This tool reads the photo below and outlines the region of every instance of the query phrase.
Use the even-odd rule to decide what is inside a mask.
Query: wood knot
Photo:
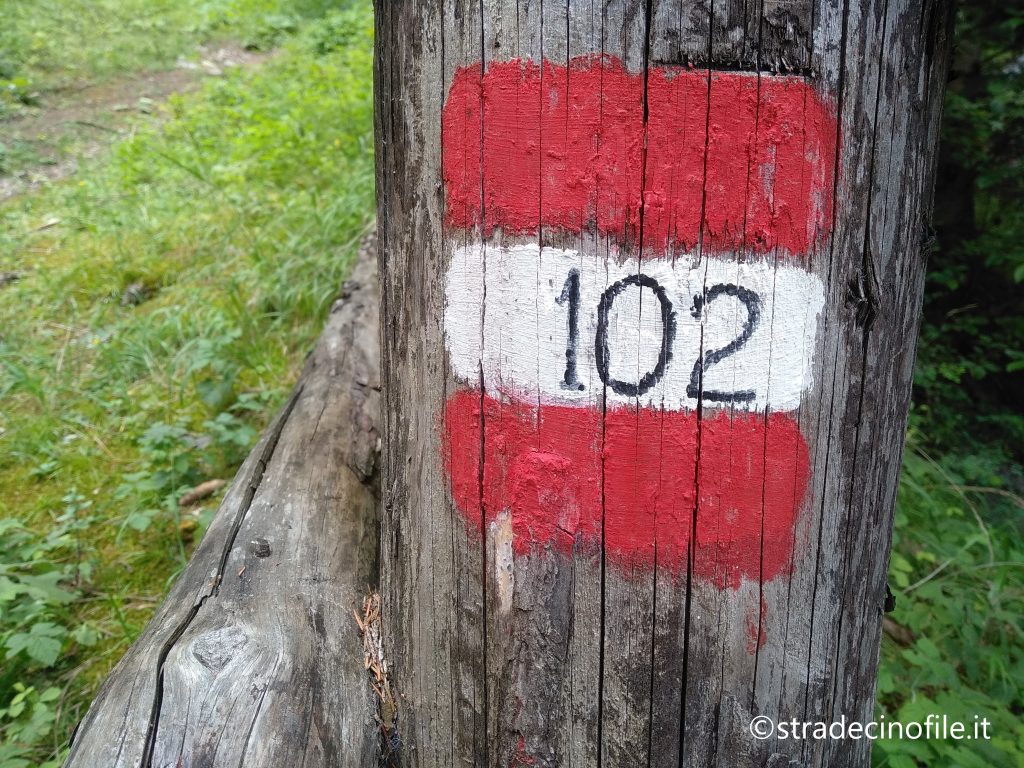
[[[248,643],[248,637],[243,630],[233,625],[212,630],[197,638],[192,644],[192,654],[204,667],[215,672],[224,668],[232,658],[236,657],[240,649]]]
[[[850,280],[847,287],[847,303],[854,308],[856,326],[864,330],[865,334],[869,331],[880,309],[877,286],[872,268],[858,271],[857,275]]]
[[[272,549],[270,544],[266,538],[259,538],[250,542],[250,552],[258,558],[264,558],[269,557],[272,553]]]

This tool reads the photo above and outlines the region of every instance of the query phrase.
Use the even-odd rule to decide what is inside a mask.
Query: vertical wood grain
[[[564,766],[867,765],[868,743],[756,741],[746,727],[759,713],[786,720],[870,719],[888,552],[924,279],[921,237],[930,215],[938,121],[949,50],[951,4],[946,0],[757,0],[751,3],[665,0],[473,0],[430,3],[379,0],[376,73],[385,417],[383,578],[388,646],[394,665],[404,766]],[[832,218],[804,255],[807,269],[821,280],[826,298],[813,353],[814,385],[792,415],[808,445],[812,475],[794,530],[792,563],[785,574],[763,583],[744,578],[733,590],[694,573],[694,550],[681,571],[610,563],[603,540],[575,542],[567,556],[542,543],[513,555],[510,522],[481,501],[480,526],[469,525],[455,506],[442,455],[443,405],[455,390],[482,384],[454,380],[444,347],[444,281],[454,244],[485,243],[484,272],[490,249],[522,244],[575,249],[610,265],[632,261],[639,273],[650,256],[635,242],[632,253],[586,225],[576,234],[541,225],[546,200],[537,199],[538,225],[533,235],[447,228],[440,128],[444,102],[458,69],[514,60],[568,67],[567,92],[573,90],[575,59],[612,56],[641,78],[654,67],[683,67],[704,77],[713,106],[717,72],[746,72],[757,78],[797,77],[836,112],[837,126]],[[761,258],[779,269],[792,257],[777,249],[755,254],[739,247],[727,255],[739,262]],[[699,491],[711,458],[697,450],[695,504],[709,510]],[[484,230],[489,231],[486,173],[502,173],[479,163]],[[588,411],[603,422],[606,397],[596,387]],[[713,142],[719,117],[709,105],[707,142]],[[536,435],[542,431],[545,406],[536,392]],[[471,133],[461,151],[480,152],[480,134]],[[539,177],[545,175],[545,136],[540,135]],[[494,439],[482,424],[481,457]],[[718,204],[705,182],[704,206]],[[645,113],[646,95],[627,107]],[[698,424],[713,407],[700,400]],[[762,183],[750,167],[745,185]],[[757,413],[767,431],[771,411]],[[759,95],[758,114],[772,106]],[[645,168],[637,169],[642,200]],[[677,458],[659,449],[658,462]]]

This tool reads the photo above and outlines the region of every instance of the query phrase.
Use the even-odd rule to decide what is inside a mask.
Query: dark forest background
[[[959,5],[954,56],[945,104],[926,295],[890,577],[898,604],[887,623],[879,688],[880,711],[907,721],[934,711],[969,721],[978,714],[995,721],[993,743],[889,742],[876,744],[876,761],[896,766],[933,765],[1024,765],[1024,651],[1021,632],[1024,615],[1024,503],[1024,292],[1024,47],[1024,8],[1020,4],[970,0]]]

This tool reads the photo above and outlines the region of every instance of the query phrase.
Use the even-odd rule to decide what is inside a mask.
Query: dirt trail
[[[236,44],[200,48],[198,61],[180,59],[174,69],[125,76],[74,91],[51,95],[41,107],[9,120],[0,120],[0,135],[8,148],[19,146],[27,157],[11,175],[0,175],[0,202],[73,174],[81,161],[95,156],[124,133],[134,117],[152,112],[155,106],[173,94],[194,90],[205,78],[221,76],[230,68],[254,66],[267,59],[269,53],[248,51]]]

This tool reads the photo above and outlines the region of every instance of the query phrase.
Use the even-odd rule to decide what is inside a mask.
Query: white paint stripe
[[[639,271],[635,259],[619,264],[574,251],[527,244],[508,247],[486,246],[486,312],[484,308],[484,245],[454,246],[446,281],[445,338],[455,376],[468,383],[477,384],[482,366],[485,387],[529,401],[586,405],[605,387],[598,370],[600,338],[607,338],[607,374],[609,402],[679,410],[696,408],[693,381],[695,363],[704,349],[703,397],[705,405],[786,411],[798,408],[802,394],[812,386],[812,359],[824,293],[820,279],[798,267],[708,259],[696,267],[692,258],[646,261]],[[579,275],[577,386],[566,386],[569,338],[570,278],[572,269]],[[659,357],[665,332],[662,307],[671,304],[667,325],[676,327],[669,358],[659,370]],[[600,332],[599,317],[602,295],[607,309],[606,334]],[[753,326],[744,342],[744,328]]]

